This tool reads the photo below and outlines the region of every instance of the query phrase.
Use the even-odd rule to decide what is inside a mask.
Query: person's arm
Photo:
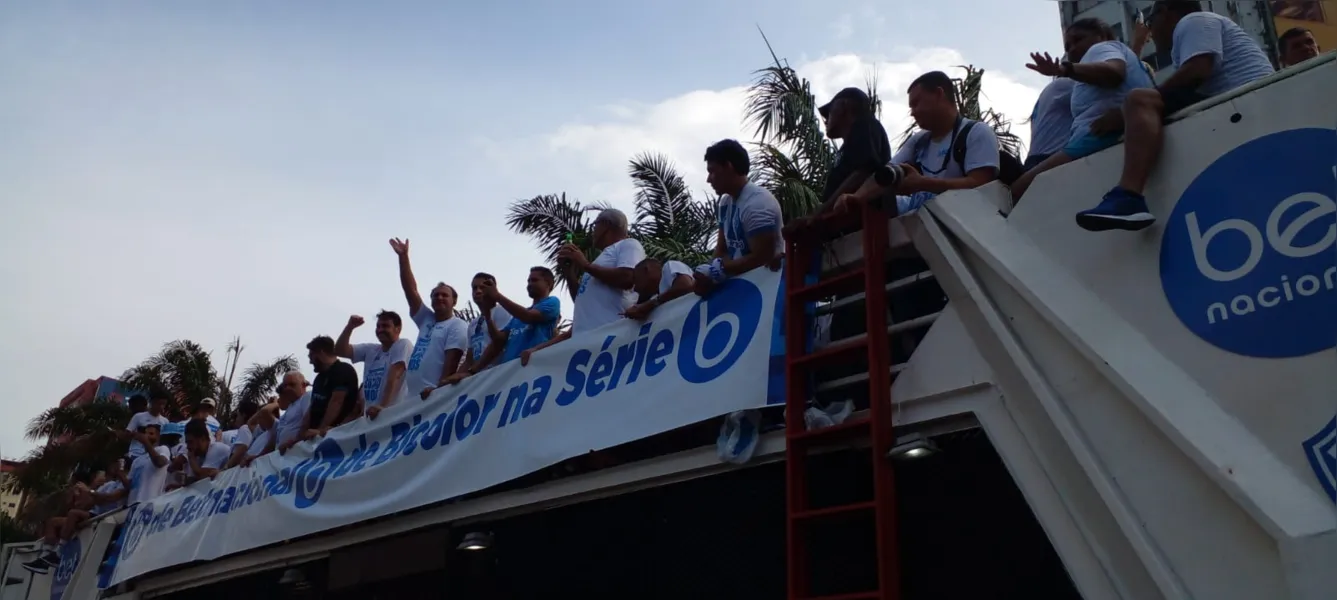
[[[654,300],[656,307],[661,306],[672,300],[693,293],[693,276],[689,273],[674,273],[672,282],[669,288],[657,296]]]
[[[817,212],[821,214],[831,210],[840,196],[855,192],[873,173],[878,168],[888,162],[890,145],[883,127],[875,121],[864,120],[855,124],[843,142],[840,151],[840,162],[854,165],[854,169],[828,198],[824,198]]]
[[[1202,14],[1191,14],[1184,17],[1176,27],[1173,35],[1172,58],[1176,68],[1175,72],[1156,89],[1161,90],[1186,89],[1195,90],[1209,79],[1216,65],[1223,56],[1222,33],[1222,25],[1220,21]]]
[[[778,202],[765,190],[756,195],[756,201],[751,202],[741,213],[740,217],[750,250],[749,254],[733,259],[722,259],[721,268],[728,277],[736,276],[769,263],[777,255],[777,241],[782,224],[782,216]]]
[[[487,329],[489,341],[496,341],[503,338],[502,332],[508,323],[497,323],[494,317],[492,308],[488,308],[484,310],[483,316]],[[507,310],[508,314],[511,311]]]
[[[727,246],[727,242],[722,228],[717,231],[717,238],[713,253],[713,258],[725,259],[728,255]]]
[[[472,375],[482,370],[494,362],[503,352],[511,334],[511,330],[503,330],[498,338],[494,339],[486,346],[482,356],[466,373],[466,375]]]
[[[349,317],[345,327],[336,341],[335,346],[335,352],[338,357],[349,359],[356,360],[354,356],[355,348],[350,342],[352,331],[360,326],[365,322],[361,316],[354,315]]]
[[[411,267],[409,256],[409,241],[406,239],[402,241],[396,238],[390,241],[392,248],[398,256],[399,275],[402,289],[409,307],[410,316],[414,315],[425,305],[418,290],[418,286]]]
[[[93,492],[92,497],[95,504],[100,505],[118,501],[128,495],[128,487],[123,484],[120,488],[108,493],[103,493]]]
[[[966,138],[967,148],[963,168],[966,172],[965,177],[939,179],[924,177],[920,175],[907,176],[903,182],[903,192],[911,193],[921,191],[937,194],[952,190],[975,189],[996,179],[999,165],[999,142],[993,129],[985,123],[976,123],[968,133]]]
[[[592,262],[583,261],[582,268],[594,278],[614,289],[623,290],[631,290],[634,284],[634,267],[645,258],[644,248],[637,240],[629,238],[617,243],[613,251],[612,264],[608,266],[599,265]]]
[[[1104,88],[1116,88],[1123,84],[1127,68],[1127,64],[1120,53],[1102,50],[1097,57],[1086,57],[1092,60],[1079,63],[1067,63],[1065,76],[1080,83],[1084,83]]]
[[[527,350],[528,352],[533,353],[561,342],[570,339],[571,334],[569,329],[560,333],[546,341],[534,347]]]
[[[538,324],[543,323],[546,319],[542,311],[535,307],[525,307],[511,300],[503,295],[492,284],[487,284],[484,289],[497,304],[501,306],[515,319],[527,324]]]
[[[444,363],[442,372],[437,380],[438,387],[445,384],[446,380],[455,374],[459,369],[463,356],[464,348],[468,347],[468,328],[462,324],[461,320],[455,319],[456,326],[450,327],[445,337],[444,348]]]
[[[387,373],[385,386],[382,392],[385,396],[379,404],[383,408],[393,405],[397,399],[402,384],[406,373],[406,364],[403,360],[393,364],[388,368]]]
[[[145,444],[145,448],[150,457],[151,462],[155,468],[162,468],[166,466],[168,462],[168,458],[166,456],[162,456],[156,449]]]

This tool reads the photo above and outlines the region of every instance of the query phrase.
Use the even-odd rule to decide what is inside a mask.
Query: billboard
[[[1337,49],[1337,0],[1268,0],[1274,17],[1276,29],[1278,35],[1294,27],[1300,27],[1311,30],[1322,52]]]

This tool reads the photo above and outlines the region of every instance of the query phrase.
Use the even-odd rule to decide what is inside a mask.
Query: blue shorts
[[[1086,133],[1069,141],[1062,152],[1074,159],[1083,158],[1104,149],[1114,146],[1120,142],[1122,135],[1118,133],[1099,136],[1090,133]]]

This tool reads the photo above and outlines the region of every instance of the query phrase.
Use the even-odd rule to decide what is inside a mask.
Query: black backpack
[[[967,142],[969,131],[979,122],[959,117],[955,128],[955,137],[951,147],[951,157],[960,167],[963,173],[966,171],[964,163],[967,150]],[[1000,147],[999,154],[999,162],[998,179],[1001,183],[1010,186],[1025,172],[1022,161],[1016,156]],[[914,156],[918,157],[926,150],[931,140],[929,132],[923,132],[915,141]],[[946,158],[939,170],[946,167]],[[918,166],[922,173],[924,167]]]

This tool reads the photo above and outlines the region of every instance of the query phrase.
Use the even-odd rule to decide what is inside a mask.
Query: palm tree
[[[151,390],[166,394],[169,400],[167,411],[168,417],[177,420],[187,417],[197,403],[208,397],[215,398],[218,404],[217,416],[221,423],[229,423],[235,405],[242,402],[264,403],[284,373],[299,368],[296,359],[290,355],[280,357],[268,363],[255,363],[243,371],[239,386],[233,387],[231,380],[243,348],[237,338],[228,347],[225,365],[230,365],[227,377],[221,377],[213,367],[210,354],[197,343],[187,340],[178,340],[165,344],[161,351],[125,372],[121,379],[124,385],[131,389]]]
[[[992,108],[982,109],[980,101],[982,94],[982,81],[985,71],[971,65],[957,66],[966,72],[963,78],[953,79],[960,114],[964,117],[987,125],[994,130],[1002,150],[1016,156],[1021,156],[1023,149],[1020,138],[1010,131],[1011,121]],[[899,142],[902,146],[918,129],[913,121],[902,134]]]
[[[668,260],[677,260],[693,265],[705,262],[713,250],[713,237],[716,229],[714,200],[704,201],[694,199],[675,167],[665,156],[645,152],[630,160],[628,170],[635,188],[634,203],[635,209],[630,229],[631,236],[642,243],[648,256]],[[515,202],[510,207],[506,223],[511,230],[529,237],[546,255],[547,262],[557,274],[560,283],[572,290],[575,285],[557,265],[557,252],[569,238],[591,258],[597,255],[592,238],[594,216],[589,213],[610,207],[602,202],[586,205],[563,194],[542,195]]]
[[[99,398],[83,405],[70,405],[48,409],[30,421],[25,434],[30,441],[46,440],[46,443],[31,451],[25,459],[25,464],[11,477],[6,478],[6,487],[12,492],[21,492],[28,498],[37,499],[58,491],[66,487],[71,472],[77,467],[100,468],[125,454],[128,445],[117,438],[115,432],[124,428],[131,415],[128,406],[107,398]]]
[[[745,107],[746,123],[750,124],[758,141],[754,144],[753,179],[772,193],[780,203],[785,221],[808,215],[823,202],[821,194],[837,148],[827,137],[809,81],[803,78],[784,60],[778,58],[763,32],[762,36],[772,59],[772,64],[756,72],[754,82],[749,88]],[[876,77],[870,75],[866,85],[875,115],[880,115],[881,103],[876,91]]]

